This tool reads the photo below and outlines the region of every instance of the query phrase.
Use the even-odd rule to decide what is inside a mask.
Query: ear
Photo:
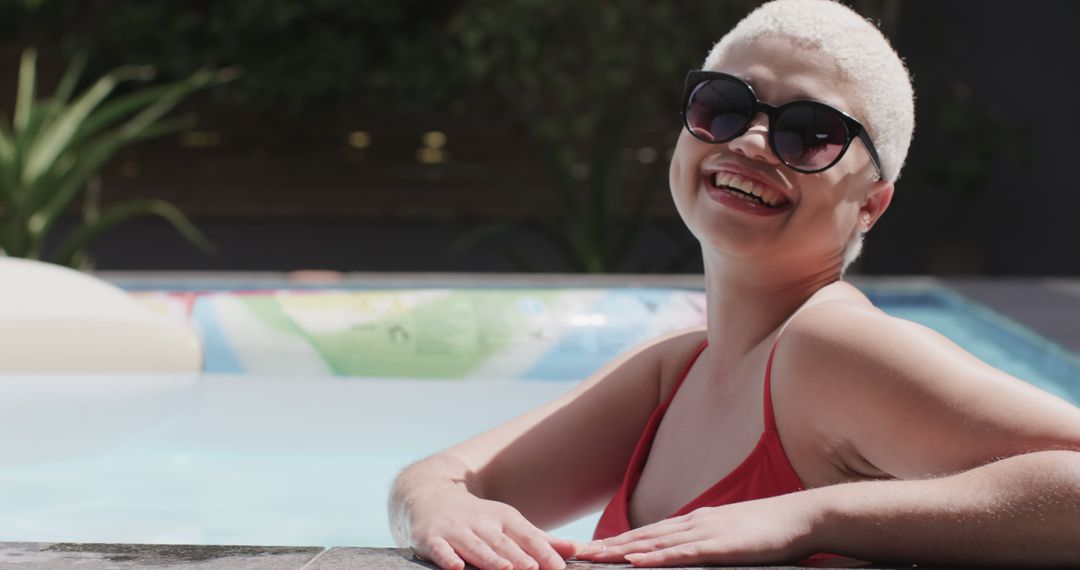
[[[868,190],[867,195],[860,208],[859,219],[868,218],[869,222],[863,231],[867,231],[871,228],[890,205],[894,192],[894,183],[881,180],[873,183]]]

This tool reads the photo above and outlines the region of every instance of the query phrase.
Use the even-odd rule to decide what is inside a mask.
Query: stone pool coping
[[[339,569],[410,570],[437,569],[434,565],[414,558],[409,550],[391,548],[307,547],[110,544],[96,544],[0,542],[0,568],[15,567],[27,570],[56,570],[76,567],[86,570],[121,570],[137,568],[158,568],[200,570],[236,570],[251,569],[284,570],[335,570]],[[569,561],[566,570],[598,570],[630,567],[625,564],[605,564]],[[795,570],[797,566],[755,566],[751,567],[728,567],[745,570]],[[857,566],[868,570],[893,570],[912,566],[868,566]],[[704,569],[699,566],[690,566],[683,569]],[[918,566],[928,570],[933,567]]]

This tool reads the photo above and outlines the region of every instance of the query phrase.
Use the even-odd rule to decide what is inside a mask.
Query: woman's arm
[[[554,554],[564,557],[572,553],[568,541],[553,539],[539,530],[566,522],[601,507],[617,487],[642,429],[659,401],[662,388],[703,338],[701,330],[665,336],[628,352],[565,395],[526,414],[405,469],[393,485],[389,507],[392,531],[400,546],[409,546],[446,568],[462,567],[464,560],[482,568],[499,568],[511,561],[525,566],[539,562],[541,568],[558,568]]]
[[[811,548],[871,560],[942,564],[1001,566],[1080,566],[1080,453],[1072,451],[1043,451],[1004,459],[954,475],[930,480],[862,482],[819,488],[806,493],[806,499],[815,503],[822,516]]]
[[[478,497],[483,497],[483,492],[473,483],[471,490],[469,485],[470,473],[467,467],[460,461],[446,454],[437,454],[406,467],[398,476],[393,483],[389,497],[389,516],[392,535],[399,546],[407,546],[410,542],[409,514],[418,498],[422,500],[423,494],[450,492],[461,492],[470,493]]]
[[[798,397],[813,410],[818,429],[851,450],[858,459],[902,481],[863,482],[814,490],[823,497],[825,542],[814,547],[858,557],[916,562],[1011,565],[1080,564],[1080,427],[1080,409],[980,361],[938,333],[919,325],[853,306],[842,306],[807,314],[780,343],[785,359],[779,369],[791,391],[784,397]]]

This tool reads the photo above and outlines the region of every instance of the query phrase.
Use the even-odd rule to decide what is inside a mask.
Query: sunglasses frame
[[[853,117],[827,104],[812,100],[797,100],[788,102],[779,106],[775,106],[762,102],[750,85],[738,77],[721,72],[698,70],[693,70],[687,74],[682,104],[682,113],[683,123],[688,132],[697,139],[710,144],[722,144],[735,139],[746,133],[757,114],[763,113],[768,117],[769,133],[767,138],[771,151],[786,166],[798,172],[807,174],[820,173],[834,166],[845,155],[853,139],[858,138],[868,153],[878,172],[878,178],[882,180],[882,169],[879,155],[865,128]],[[807,169],[790,164],[781,155],[776,148],[773,123],[780,114],[793,107],[808,107],[824,109],[839,116],[846,129],[846,142],[835,158],[826,166],[815,169]],[[754,103],[754,108],[743,126],[731,136],[722,140],[708,140],[697,135],[691,127],[687,113],[690,100],[703,84],[715,80],[721,80],[736,84],[747,90]]]

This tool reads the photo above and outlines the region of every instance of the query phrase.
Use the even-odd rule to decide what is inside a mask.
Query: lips
[[[713,169],[704,173],[703,180],[707,194],[715,201],[738,210],[759,215],[773,215],[788,210],[792,205],[791,200],[773,184],[762,182],[761,178],[750,176],[743,172],[732,169]]]

